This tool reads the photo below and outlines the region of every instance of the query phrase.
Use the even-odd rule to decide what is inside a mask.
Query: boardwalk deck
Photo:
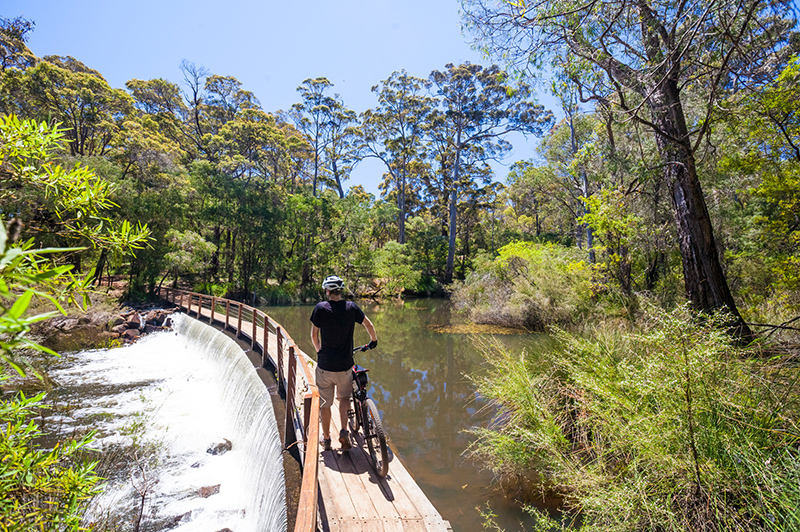
[[[332,422],[333,450],[319,452],[318,491],[318,529],[324,532],[444,532],[452,530],[448,522],[443,519],[396,455],[390,450],[389,474],[382,479],[375,473],[370,464],[365,443],[360,434],[350,431],[353,448],[344,452],[340,450],[337,438],[340,429],[338,415],[338,402],[332,406]],[[245,316],[241,316],[241,324],[231,323],[231,327],[240,329],[240,335],[252,340],[253,334],[259,347],[265,335],[262,327],[256,326]],[[273,364],[278,367],[277,355],[279,351],[276,334],[268,334],[267,352]],[[307,368],[297,369],[313,376],[315,361],[303,355]],[[205,321],[212,321],[211,309],[201,307],[200,312]],[[225,325],[224,315],[217,313],[213,320],[216,325]],[[283,368],[288,364],[288,350],[284,349]],[[198,308],[193,308],[191,313],[196,315]]]

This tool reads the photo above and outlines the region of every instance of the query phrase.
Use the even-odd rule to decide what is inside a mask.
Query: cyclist
[[[317,353],[317,366],[315,376],[321,399],[321,419],[324,450],[331,450],[330,424],[331,420],[331,407],[336,387],[336,396],[339,400],[339,411],[342,428],[339,435],[339,441],[343,451],[351,448],[347,426],[352,388],[353,342],[355,324],[359,323],[364,326],[370,337],[369,349],[377,347],[377,335],[372,322],[354,302],[343,299],[344,281],[338,277],[333,275],[326,278],[322,284],[327,300],[319,303],[315,306],[310,319],[312,323],[311,334],[312,343]]]

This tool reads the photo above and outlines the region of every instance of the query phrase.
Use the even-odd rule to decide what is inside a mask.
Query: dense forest
[[[449,64],[428,74],[396,71],[373,87],[378,105],[360,112],[349,108],[326,77],[303,80],[291,109],[270,111],[236,79],[185,60],[180,81],[132,79],[117,89],[77,57],[37,56],[26,45],[35,23],[20,17],[0,21],[0,209],[3,215],[4,276],[23,288],[68,274],[80,293],[114,278],[127,279],[127,300],[148,299],[163,282],[219,296],[273,303],[317,299],[320,280],[335,271],[359,297],[446,295],[473,321],[551,332],[558,346],[539,357],[488,349],[486,358],[509,378],[477,385],[500,409],[494,429],[478,429],[470,454],[502,477],[564,497],[564,513],[579,518],[542,526],[613,530],[795,530],[799,527],[797,349],[800,323],[800,44],[794,4],[786,0],[691,2],[507,2],[463,0],[466,35],[503,65]],[[490,163],[507,155],[512,131],[541,138],[535,153],[498,177]],[[380,198],[347,183],[355,166],[369,157],[383,162]],[[22,277],[13,272],[14,246],[44,250]],[[544,91],[543,72],[560,109],[547,110],[537,103],[534,87]],[[3,281],[4,315],[23,315]]]

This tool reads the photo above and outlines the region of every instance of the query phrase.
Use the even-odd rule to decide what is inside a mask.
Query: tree
[[[513,130],[541,135],[552,123],[552,115],[541,107],[528,101],[530,94],[528,87],[522,84],[513,89],[506,83],[506,76],[494,65],[485,69],[481,66],[467,63],[457,66],[448,63],[444,72],[433,71],[429,78],[441,100],[443,112],[438,115],[431,128],[434,135],[443,135],[453,149],[453,161],[449,211],[450,215],[449,245],[445,279],[447,283],[452,282],[456,242],[458,191],[460,184],[462,163],[461,159],[466,148],[474,147],[473,154],[479,154],[479,160],[499,157],[510,149],[510,144],[502,138]]]
[[[132,110],[132,98],[123,90],[111,88],[100,74],[72,57],[47,56],[36,65],[23,71],[8,70],[3,77],[1,90],[6,93],[8,99],[4,103],[5,111],[42,120],[53,120],[61,123],[66,130],[71,155],[78,156],[105,155],[115,135],[119,132],[121,119]]]
[[[385,164],[397,195],[398,217],[398,242],[403,244],[406,238],[405,231],[405,221],[407,213],[406,196],[413,164],[424,158],[423,153],[423,143],[424,125],[435,102],[423,93],[428,83],[424,80],[410,76],[404,71],[395,72],[379,86],[372,87],[372,91],[378,95],[379,104],[377,108],[365,111],[361,116],[362,126],[361,150],[364,156],[378,158]]]
[[[0,18],[0,74],[10,68],[15,68],[24,69],[30,67],[36,62],[36,58],[33,53],[29,50],[26,44],[29,34],[33,30],[35,23],[22,17],[17,17],[13,19]]]
[[[794,24],[790,0],[767,2],[756,0],[717,0],[709,2],[622,0],[606,2],[568,0],[561,2],[486,0],[463,0],[466,22],[486,50],[508,58],[512,62],[535,68],[569,53],[578,58],[565,76],[578,83],[586,99],[614,107],[630,119],[647,125],[654,134],[663,165],[663,178],[671,191],[687,296],[693,307],[700,311],[728,310],[738,333],[748,338],[751,333],[739,314],[725,278],[696,166],[697,153],[710,128],[713,110],[725,90],[759,84],[770,78],[773,61],[786,43],[788,31]],[[690,87],[706,96],[701,116],[686,117],[682,93]],[[551,63],[552,69],[563,70],[566,64]]]

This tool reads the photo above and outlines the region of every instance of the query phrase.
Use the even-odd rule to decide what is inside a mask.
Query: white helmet
[[[344,289],[344,281],[338,276],[333,275],[327,277],[322,284],[322,288],[326,290],[340,290]]]

